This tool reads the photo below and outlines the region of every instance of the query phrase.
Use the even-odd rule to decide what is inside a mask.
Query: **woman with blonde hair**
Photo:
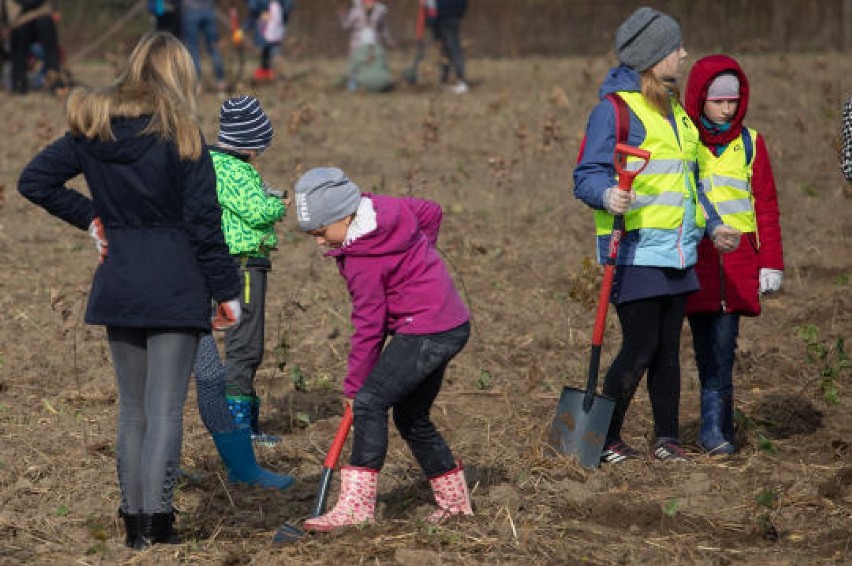
[[[214,169],[195,118],[196,71],[190,55],[180,41],[168,33],[156,32],[145,35],[134,48],[117,80],[103,89],[73,91],[69,98],[67,114],[69,131],[34,157],[21,174],[18,188],[23,196],[69,224],[90,232],[101,254],[93,279],[85,317],[86,323],[105,326],[115,370],[119,401],[117,467],[121,495],[120,512],[127,531],[125,545],[139,550],[155,543],[180,543],[174,529],[173,493],[177,478],[182,436],[182,412],[199,336],[211,329],[210,298],[219,303],[212,327],[225,328],[239,322],[239,277],[223,238]],[[82,173],[92,198],[66,186],[66,182]]]

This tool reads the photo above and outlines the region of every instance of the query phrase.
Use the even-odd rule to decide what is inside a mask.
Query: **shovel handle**
[[[623,191],[630,192],[634,178],[643,171],[649,162],[651,155],[650,151],[638,148],[621,143],[617,143],[615,147],[614,158],[614,162],[615,168],[619,176],[618,188]],[[638,168],[627,169],[627,157],[634,157],[640,159]]]
[[[351,407],[347,406],[331,446],[324,461],[320,479],[315,499],[315,504],[311,517],[318,517],[325,513],[326,504],[329,490],[333,476],[334,469],[336,466],[341,452],[346,440],[352,424],[353,418]]]
[[[603,339],[619,244],[624,234],[624,215],[616,215],[614,219],[607,259],[596,311],[595,323],[593,331],[587,386],[583,402],[583,408],[587,413],[591,408],[597,387],[599,373],[601,350]],[[651,156],[650,151],[645,150],[617,142],[614,153],[614,165],[619,177],[618,189],[629,192],[636,176],[646,168]],[[627,156],[638,158],[638,167],[627,170]]]
[[[335,468],[339,459],[340,454],[345,443],[353,421],[353,416],[351,406],[347,406],[331,446],[324,461],[324,468]]]

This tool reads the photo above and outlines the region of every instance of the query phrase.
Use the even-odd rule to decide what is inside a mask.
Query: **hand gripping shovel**
[[[600,458],[615,404],[614,400],[596,393],[599,370],[601,350],[619,243],[624,233],[624,217],[618,214],[614,220],[602,284],[599,296],[593,334],[586,390],[564,387],[557,408],[550,432],[550,442],[554,449],[561,454],[577,456],[581,467],[596,468],[600,465]],[[619,143],[615,147],[614,165],[619,176],[618,190],[630,191],[634,179],[647,165],[650,156],[650,152]],[[637,157],[640,161],[632,162],[639,165],[627,168],[627,156]]]
[[[353,422],[353,416],[351,406],[347,406],[331,446],[325,458],[319,484],[316,495],[314,508],[311,515],[312,518],[318,517],[325,513],[329,488],[333,477],[333,473]],[[283,524],[276,532],[273,538],[273,542],[280,544],[295,542],[305,535],[305,531],[290,524]]]

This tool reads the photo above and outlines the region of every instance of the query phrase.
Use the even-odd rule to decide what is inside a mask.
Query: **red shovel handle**
[[[615,148],[614,164],[619,177],[619,181],[618,186],[620,190],[626,191],[630,191],[634,178],[645,169],[650,159],[651,155],[650,151],[630,146],[626,144],[618,143]],[[636,170],[627,170],[627,160],[628,156],[636,157],[641,160],[641,164]]]
[[[325,468],[332,468],[336,467],[339,457],[347,438],[353,420],[353,416],[351,406],[347,406],[338,428],[332,444],[328,452],[323,464]]]
[[[593,403],[598,379],[601,351],[606,322],[607,313],[614,275],[618,248],[624,232],[624,215],[617,215],[614,219],[610,242],[601,289],[599,295],[594,327],[587,383],[583,404],[584,411],[589,412]],[[618,190],[629,192],[636,176],[644,170],[652,154],[648,151],[617,142],[614,153],[614,165],[619,176]],[[630,155],[641,160],[638,167],[633,170],[627,170],[627,159]]]

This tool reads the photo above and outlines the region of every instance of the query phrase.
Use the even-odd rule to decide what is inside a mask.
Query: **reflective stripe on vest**
[[[713,204],[725,224],[743,232],[755,232],[757,228],[750,182],[753,172],[754,152],[752,152],[750,162],[746,162],[746,154],[742,134],[729,144],[720,156],[715,156],[710,149],[702,145],[699,151],[699,170],[700,174],[699,187]],[[756,139],[757,133],[753,130],[748,130],[752,140]]]
[[[697,131],[688,116],[679,104],[673,104],[674,121],[677,125],[677,132],[673,129],[669,120],[647,104],[640,92],[618,92],[646,129],[646,136],[639,148],[651,151],[651,158],[644,170],[634,178],[633,188],[637,196],[635,201],[624,215],[626,230],[655,229],[677,229],[682,225],[686,198],[697,200],[694,176],[697,167],[696,154],[699,143]],[[595,210],[596,232],[599,236],[611,233],[614,217],[607,212]],[[628,155],[626,168],[632,172],[641,168],[641,160]],[[706,224],[701,208],[696,201],[695,221],[700,228]]]

